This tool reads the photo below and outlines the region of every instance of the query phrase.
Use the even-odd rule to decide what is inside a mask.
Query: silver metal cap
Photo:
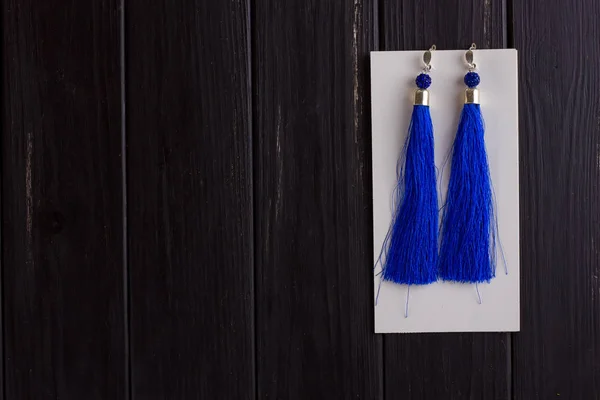
[[[479,91],[477,88],[467,88],[465,91],[465,104],[480,104]]]
[[[429,106],[429,92],[426,90],[422,89],[418,89],[415,91],[414,100],[414,105],[420,105]]]

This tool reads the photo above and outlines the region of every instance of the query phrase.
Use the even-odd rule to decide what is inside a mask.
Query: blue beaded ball
[[[470,88],[474,88],[478,86],[480,82],[480,77],[478,73],[474,72],[469,72],[465,75],[464,80],[465,84]]]
[[[417,77],[415,81],[417,86],[421,89],[426,89],[430,86],[432,82],[431,78],[428,74],[422,73],[417,76]]]

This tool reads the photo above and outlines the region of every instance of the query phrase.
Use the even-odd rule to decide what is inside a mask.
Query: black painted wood
[[[384,340],[385,358],[385,399],[508,399],[510,395],[510,335],[505,333],[422,334],[386,335]],[[440,49],[468,48],[473,41],[480,48],[505,48],[505,4],[501,1],[455,0],[441,2],[432,0],[404,2],[382,0],[380,19],[380,28],[382,40],[380,44],[382,50],[410,50],[425,49],[434,44]]]
[[[79,1],[60,4],[39,0],[7,0],[2,3],[4,48],[2,159],[2,253],[5,399],[126,399],[126,369],[123,280],[120,57],[119,2],[114,0]]]
[[[513,358],[514,399],[597,399],[600,395],[600,279],[600,256],[598,250],[600,238],[600,78],[598,63],[600,56],[600,3],[592,0],[571,1],[568,5],[557,0],[546,1],[535,0],[514,3],[514,45],[519,51],[520,82],[521,216],[522,282],[521,333],[515,335]]]
[[[501,48],[506,47],[507,26],[506,22],[507,0],[450,0],[442,2],[434,0],[425,0],[421,1],[413,0],[400,2],[391,0],[380,0],[380,6],[379,27],[381,39],[380,48],[387,51],[398,50],[412,50],[425,49],[436,43],[438,50],[466,49],[474,42],[481,48]]]
[[[284,2],[253,2],[253,56],[255,136],[255,179],[257,355],[258,399],[376,399],[382,396],[381,338],[373,334],[371,217],[369,188],[370,174],[368,100],[368,53],[375,45],[373,12],[374,4],[370,1],[338,2],[292,0]]]
[[[600,235],[600,129],[599,6],[594,0],[559,1],[459,0],[250,1],[236,1],[125,2],[125,31],[121,32],[121,1],[109,0],[61,2],[6,0],[2,5],[3,34],[2,193],[2,362],[0,366],[0,399],[130,399],[162,398],[175,399],[482,399],[593,399],[600,396],[598,250]],[[515,334],[469,334],[373,335],[372,240],[368,51],[424,49],[434,43],[441,49],[467,48],[474,40],[480,48],[516,47],[519,51],[520,89],[522,332]],[[121,147],[122,101],[126,99],[126,171]],[[123,215],[123,176],[127,177],[127,216]],[[120,62],[121,33],[125,38],[125,65]],[[127,325],[131,328],[129,361]],[[126,242],[129,268],[124,264]]]
[[[133,399],[254,399],[253,258],[252,248],[253,221],[249,78],[248,4],[244,1],[212,1],[152,2],[134,0],[127,2],[126,24],[128,233],[131,299],[131,363]]]

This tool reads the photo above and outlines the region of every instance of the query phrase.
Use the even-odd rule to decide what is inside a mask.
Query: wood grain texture
[[[128,233],[131,297],[131,349],[133,398],[138,399],[254,399],[253,274],[252,236],[253,228],[251,142],[250,127],[248,5],[246,1],[219,1],[151,2],[133,0],[128,3],[126,19],[127,57]]]
[[[424,334],[386,335],[384,340],[385,362],[385,399],[508,399],[510,395],[510,335],[502,333],[491,333],[481,334],[463,333],[459,334]],[[455,0],[440,2],[432,0],[399,2],[390,0],[382,0],[380,14],[381,50],[410,50],[425,49],[436,43],[439,50],[467,48],[473,41],[481,48],[502,48],[506,45],[505,35],[506,29],[504,20],[505,4],[501,1]]]
[[[600,4],[593,0],[445,0],[260,1],[256,0],[158,2],[103,0],[75,1],[5,0],[2,5],[3,36],[2,205],[2,247],[0,400],[68,399],[231,399],[596,399],[600,392],[600,76],[597,66],[600,55]],[[368,57],[369,50],[415,50],[435,44],[441,49],[467,48],[473,41],[481,48],[515,47],[519,50],[520,92],[522,332],[518,334],[373,335],[371,183]],[[126,122],[127,170],[123,171],[122,124]],[[126,175],[127,207],[123,216],[123,176]],[[121,33],[125,38],[125,65],[120,62]],[[126,325],[130,326],[131,361],[128,354]],[[125,32],[121,32],[122,3],[125,7]],[[126,121],[120,111],[126,100]]]
[[[519,49],[520,85],[521,208],[522,256],[521,333],[515,335],[513,359],[514,399],[597,399],[600,395],[600,255],[598,248],[600,233],[600,73],[597,67],[600,54],[600,3],[592,0],[580,0],[569,2],[534,0],[514,3],[514,46]]]
[[[501,48],[506,47],[506,5],[504,0],[449,0],[441,2],[436,0],[408,1],[380,0],[379,26],[381,41],[381,50],[410,50],[427,49],[434,43],[439,50],[466,49],[475,41],[478,48]]]
[[[2,198],[4,330],[5,399],[126,399],[126,386],[123,275],[120,61],[119,2],[114,0],[93,0],[60,4],[39,0],[8,0],[2,3],[4,43],[2,160]]]
[[[374,48],[373,5],[372,1],[336,2],[291,0],[275,2],[253,2],[253,71],[254,78],[256,239],[257,369],[258,399],[376,399],[381,397],[381,375],[380,338],[373,334],[372,279],[371,211],[368,190],[370,175],[369,159],[368,82],[368,51]]]

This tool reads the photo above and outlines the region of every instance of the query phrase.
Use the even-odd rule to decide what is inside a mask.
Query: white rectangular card
[[[519,193],[517,51],[512,49],[474,51],[474,58],[481,81],[479,85],[481,108],[485,124],[485,138],[492,181],[496,199],[499,235],[508,271],[506,276],[499,246],[496,276],[491,282],[478,285],[482,300],[479,304],[475,285],[444,282],[439,281],[430,285],[410,287],[409,313],[404,317],[408,286],[385,282],[380,285],[380,265],[374,271],[374,294],[379,296],[375,311],[375,333],[419,332],[518,331],[520,321],[519,300]],[[416,76],[421,72],[423,51],[403,51],[399,52],[371,52],[371,59],[374,256],[375,265],[390,223],[392,212],[392,193],[397,184],[396,165],[406,138],[412,111]],[[444,163],[451,149],[463,104],[465,85],[462,79],[467,71],[464,59],[465,50],[436,51],[432,53],[431,65],[430,110],[434,127],[436,167],[442,172],[441,181],[440,206],[445,198],[451,162]]]

